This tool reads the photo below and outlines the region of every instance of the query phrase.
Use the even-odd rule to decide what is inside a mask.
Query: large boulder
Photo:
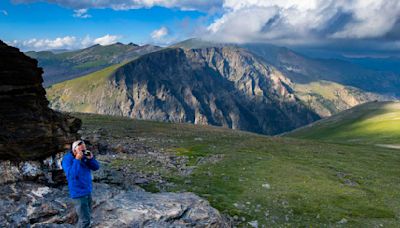
[[[192,193],[172,193],[168,192],[160,193],[151,193],[143,191],[138,191],[130,190],[121,192],[99,204],[93,211],[94,227],[211,227],[220,228],[229,227],[229,224],[216,209],[210,206],[209,202]]]
[[[37,61],[28,57],[16,48],[11,47],[0,41],[0,149],[0,159],[17,161],[28,160],[38,160],[44,158],[62,151],[73,141],[78,138],[77,132],[81,126],[81,121],[78,119],[65,114],[59,113],[47,107],[49,103],[45,96],[46,92],[42,86],[42,69],[37,66]]]
[[[106,184],[94,183],[93,188],[93,211],[92,213],[93,227],[206,227],[215,227],[222,228],[231,226],[228,220],[225,218],[205,200],[191,193],[160,193],[154,194],[146,192],[139,188],[134,188],[127,191]],[[55,188],[49,187],[32,182],[19,182],[6,185],[0,185],[0,227],[72,227],[77,221],[77,215],[75,211],[73,201],[69,198],[67,187],[59,188]]]

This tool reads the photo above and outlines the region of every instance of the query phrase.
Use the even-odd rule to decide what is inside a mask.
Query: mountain
[[[246,44],[241,46],[262,58],[276,67],[297,84],[309,84],[309,83],[323,80],[341,84],[347,86],[355,87],[364,91],[390,96],[400,96],[400,75],[394,72],[380,71],[374,71],[346,61],[337,59],[315,59],[304,56],[287,48],[264,44]]]
[[[346,53],[339,50],[320,49],[310,48],[303,48],[297,47],[293,49],[297,52],[312,58],[323,59],[337,59],[346,61],[360,66],[364,68],[369,69],[376,71],[390,72],[400,74],[400,54],[397,50],[387,51],[361,51]]]
[[[350,63],[341,61],[347,68],[337,70],[324,60],[307,58],[288,49],[269,45],[244,45],[216,44],[195,39],[191,39],[162,50],[143,55],[131,61],[113,65],[75,80],[68,81],[52,86],[47,91],[52,108],[65,111],[88,112],[134,117],[133,118],[215,125],[267,134],[277,134],[309,123],[322,117],[327,117],[356,105],[375,100],[390,100],[393,96],[389,96],[380,87],[397,92],[395,75],[388,82],[379,77],[379,73],[354,66]],[[372,82],[374,75],[379,79]],[[368,79],[371,83],[364,83]]]
[[[295,130],[286,134],[284,136],[306,139],[312,139],[325,140],[344,143],[384,144],[394,144],[399,145],[400,133],[400,101],[393,101],[391,102],[371,102],[360,105],[309,125]]]
[[[211,48],[214,47],[225,47],[230,46],[237,47],[237,45],[226,43],[218,43],[214,41],[209,41],[197,38],[192,38],[177,43],[170,46],[170,48],[174,48],[191,49]]]
[[[367,57],[359,58],[361,57],[355,58],[348,57],[344,59],[346,60],[355,63],[369,69],[381,71],[389,71],[394,72],[398,74],[400,74],[400,57],[389,57],[381,58]]]
[[[292,88],[297,97],[311,109],[322,117],[326,117],[365,102],[377,100],[391,100],[399,94],[400,88],[395,86],[400,76],[393,73],[379,72],[365,69],[349,62],[337,60],[312,59],[286,48],[268,44],[247,44],[239,45],[219,43],[214,43],[198,39],[190,39],[176,44],[173,46],[188,49],[192,49],[212,47],[224,47],[231,46],[245,49],[258,57],[268,64],[273,66],[294,82]],[[386,78],[382,78],[380,74],[389,75],[393,78],[387,80],[392,80],[395,84],[385,83]],[[330,61],[339,62],[345,65],[343,68],[330,64]],[[368,77],[367,81],[372,81],[366,84],[364,80],[357,79],[360,75],[363,77]],[[372,87],[366,88],[365,84]]]
[[[291,81],[272,66],[266,64],[244,49],[233,47],[190,49],[170,48],[142,56],[137,59],[125,64],[113,66],[87,76],[68,81],[49,87],[47,91],[49,99],[53,108],[65,111],[86,112],[126,116],[134,118],[178,122],[186,122],[198,124],[207,124],[251,131],[266,134],[276,134],[293,129],[319,119],[320,117],[302,103],[293,92]]]
[[[126,45],[121,43],[115,43],[115,44],[104,46],[98,44],[85,49],[73,51],[61,52],[44,51],[38,52],[31,51],[24,53],[27,55],[38,60],[39,64],[44,70],[43,78],[45,87],[60,82],[78,77],[96,71],[114,64],[120,63],[131,60],[141,55],[162,49],[160,47],[149,45],[140,46],[130,43]]]

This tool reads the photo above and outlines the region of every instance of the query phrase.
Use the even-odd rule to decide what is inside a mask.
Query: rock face
[[[0,148],[0,159],[5,160],[31,160],[40,159],[64,150],[64,145],[69,144],[77,138],[77,132],[82,124],[79,119],[51,110],[48,106],[48,102],[45,96],[45,91],[42,85],[42,69],[37,67],[37,61],[26,56],[17,49],[9,46],[0,41]]]
[[[234,47],[224,47],[222,48],[185,49],[176,48],[164,50],[148,54],[117,69],[108,79],[98,83],[88,80],[77,84],[71,83],[58,84],[48,89],[49,96],[52,108],[67,111],[75,111],[127,116],[133,118],[175,122],[187,122],[197,124],[221,126],[266,134],[275,134],[290,130],[316,120],[320,117],[305,106],[293,93],[291,81],[274,68],[261,61],[246,50]],[[87,89],[77,96],[73,91],[77,88],[84,88],[81,83],[87,83]]]

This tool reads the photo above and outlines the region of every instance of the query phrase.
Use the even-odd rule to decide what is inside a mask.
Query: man
[[[81,140],[77,140],[72,145],[72,150],[67,153],[63,158],[62,162],[62,166],[67,178],[70,197],[74,200],[79,220],[78,223],[78,227],[90,227],[91,212],[92,200],[91,194],[92,190],[92,181],[91,170],[95,171],[99,169],[99,164],[90,151],[89,154],[85,155],[86,147],[85,143]]]

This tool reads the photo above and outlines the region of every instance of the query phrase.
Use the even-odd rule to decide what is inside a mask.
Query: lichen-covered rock
[[[65,146],[68,145],[78,137],[77,132],[81,126],[81,122],[79,119],[54,111],[48,107],[48,102],[45,96],[45,91],[42,85],[42,69],[37,66],[37,61],[26,56],[16,48],[11,47],[0,41],[0,148],[0,159],[17,161],[26,160],[38,160],[64,150]]]

